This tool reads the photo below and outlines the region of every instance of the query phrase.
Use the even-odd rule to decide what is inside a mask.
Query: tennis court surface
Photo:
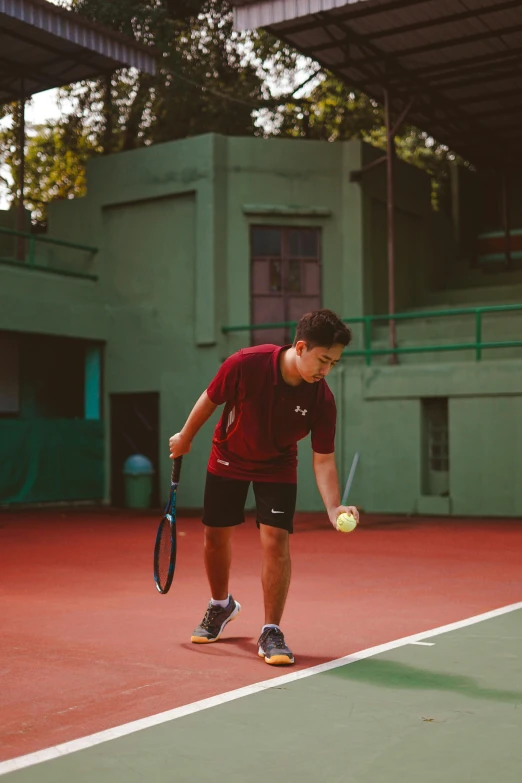
[[[338,535],[317,515],[300,515],[292,542],[294,577],[283,627],[298,664],[288,669],[272,668],[256,657],[256,642],[262,620],[258,535],[252,520],[237,532],[232,589],[244,609],[220,643],[202,647],[189,644],[190,632],[202,616],[208,596],[201,558],[202,530],[197,519],[182,518],[178,567],[170,595],[161,597],[154,588],[150,558],[158,519],[150,514],[125,518],[115,513],[48,512],[0,515],[0,566],[2,570],[0,677],[0,773],[12,781],[97,781],[265,781],[267,775],[283,780],[376,782],[385,781],[521,781],[522,769],[522,529],[519,521],[437,520],[367,517],[354,535]]]

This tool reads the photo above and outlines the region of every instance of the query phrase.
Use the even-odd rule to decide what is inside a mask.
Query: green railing
[[[11,258],[0,257],[0,263],[18,266],[22,264],[26,265],[33,269],[63,275],[97,280],[97,275],[87,272],[64,268],[55,268],[37,263],[36,256],[36,246],[38,243],[67,248],[84,252],[94,255],[98,252],[97,248],[91,246],[75,243],[69,241],[16,230],[0,226],[0,234],[11,236],[24,241],[28,240],[28,254],[23,247],[23,261],[18,260]]]
[[[507,313],[517,311],[522,311],[522,303],[512,305],[498,305],[430,311],[361,316],[342,319],[345,324],[363,324],[363,337],[364,347],[360,349],[348,349],[343,353],[348,356],[364,357],[367,367],[371,365],[372,356],[443,352],[470,350],[474,351],[476,360],[481,361],[483,349],[508,348],[522,347],[522,340],[499,341],[485,342],[482,338],[482,315],[490,313]],[[437,345],[398,346],[394,348],[372,348],[372,328],[375,323],[395,321],[407,321],[456,316],[473,316],[475,321],[475,341]],[[236,332],[285,328],[290,330],[293,338],[297,321],[223,327],[222,331],[226,334]]]

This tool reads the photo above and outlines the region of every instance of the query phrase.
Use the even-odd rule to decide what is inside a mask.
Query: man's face
[[[310,349],[304,341],[298,341],[296,345],[297,365],[298,370],[303,380],[309,383],[314,383],[321,380],[327,376],[330,371],[338,362],[344,349],[343,344],[335,344],[328,348],[317,346]]]

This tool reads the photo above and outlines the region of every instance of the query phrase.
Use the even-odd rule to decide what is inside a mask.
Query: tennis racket
[[[343,496],[341,503],[344,507],[346,505],[351,488],[355,474],[356,469],[359,461],[359,452],[356,452],[353,459],[350,471]]]
[[[158,529],[154,551],[154,577],[157,590],[162,594],[166,594],[169,590],[173,579],[176,561],[177,540],[176,535],[176,509],[177,489],[179,484],[182,461],[182,457],[176,457],[173,463],[170,494],[166,508]]]

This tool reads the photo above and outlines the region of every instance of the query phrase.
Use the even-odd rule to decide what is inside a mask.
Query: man
[[[244,508],[249,485],[253,483],[263,556],[262,573],[265,619],[258,644],[258,653],[270,665],[294,664],[294,655],[286,644],[280,625],[290,582],[289,534],[293,532],[297,477],[297,442],[311,432],[315,478],[331,523],[335,528],[338,517],[344,510],[358,518],[357,508],[340,506],[340,491],[334,452],[336,409],[334,399],[325,379],[352,338],[349,328],[331,310],[320,310],[304,315],[298,323],[293,346],[264,345],[240,350],[225,361],[207,389],[198,400],[181,431],[169,439],[171,458],[189,453],[194,436],[219,405],[226,404],[215,430],[205,486],[203,521],[205,528],[204,559],[211,595],[205,616],[191,638],[192,643],[210,643],[218,641],[226,625],[238,615],[242,606],[229,594],[232,528],[244,521]]]

